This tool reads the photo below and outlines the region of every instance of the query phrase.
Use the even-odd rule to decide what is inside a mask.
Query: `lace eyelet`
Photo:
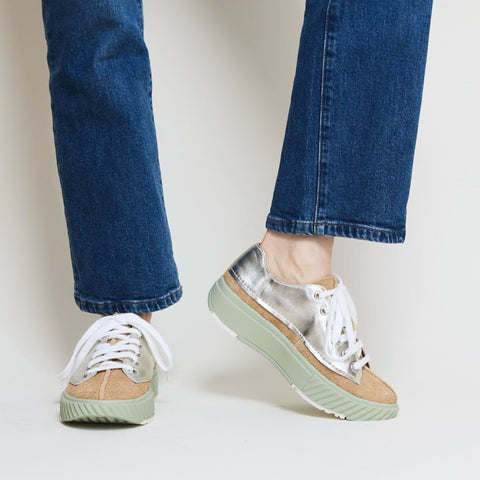
[[[345,357],[347,352],[348,352],[348,345],[346,345],[345,348],[344,348],[341,350],[340,355],[341,357]],[[352,365],[354,362],[353,360]]]
[[[321,306],[319,310],[322,315],[324,316],[328,315],[328,310],[325,306]]]
[[[138,370],[137,369],[133,369],[132,372],[133,374],[137,374],[138,372]]]
[[[315,291],[313,294],[313,298],[316,302],[317,301],[321,300],[321,292],[319,291]]]

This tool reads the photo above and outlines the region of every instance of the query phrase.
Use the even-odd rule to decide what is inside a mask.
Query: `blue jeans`
[[[143,36],[142,0],[43,0],[43,16],[48,49],[51,103],[58,170],[62,189],[74,278],[74,298],[81,310],[101,314],[120,312],[144,313],[165,308],[179,300],[182,295],[164,203],[151,98],[152,92],[150,64]],[[404,241],[406,211],[422,93],[432,0],[307,0],[296,74],[282,155],[271,208],[266,220],[267,229],[294,234],[339,236],[391,243]]]

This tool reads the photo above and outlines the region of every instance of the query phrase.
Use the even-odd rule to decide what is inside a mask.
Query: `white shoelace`
[[[362,353],[363,343],[356,338],[354,327],[357,323],[357,315],[355,307],[350,295],[347,289],[338,276],[338,285],[333,289],[321,291],[317,291],[314,296],[315,301],[321,302],[330,297],[330,304],[328,305],[326,325],[326,341],[325,349],[331,360],[337,361],[341,361],[345,360],[352,355]],[[366,355],[351,364],[352,370],[359,370],[370,361],[369,355]],[[347,347],[340,356],[338,354],[335,347],[342,343],[346,343]]]
[[[67,381],[84,360],[97,341],[102,340],[95,348],[91,359],[86,370],[86,375],[109,369],[126,369],[130,371],[135,371],[135,367],[124,362],[125,359],[131,359],[136,365],[139,356],[141,343],[137,337],[144,336],[157,365],[166,372],[172,368],[172,357],[170,349],[164,340],[152,325],[134,313],[122,313],[102,317],[92,324],[80,339],[75,347],[71,358],[66,367],[59,375],[61,381]],[[118,340],[114,343],[107,343],[113,339]]]

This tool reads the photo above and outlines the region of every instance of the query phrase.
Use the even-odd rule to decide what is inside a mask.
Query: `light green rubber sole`
[[[155,369],[149,390],[144,394],[138,398],[123,400],[94,400],[77,398],[70,395],[65,391],[62,393],[60,401],[60,418],[62,422],[112,423],[127,424],[145,424],[154,417],[154,400],[158,392],[158,376]]]
[[[221,276],[211,288],[208,297],[208,303],[210,311],[232,335],[264,356],[280,371],[289,383],[304,399],[317,408],[343,419],[354,420],[383,420],[395,417],[398,412],[398,404],[384,404],[359,398],[342,389],[322,375],[294,346],[282,332],[264,318],[235,294]]]

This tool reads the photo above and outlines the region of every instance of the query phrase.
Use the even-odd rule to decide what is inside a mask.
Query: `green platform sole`
[[[280,371],[292,387],[307,401],[315,407],[343,419],[354,420],[381,420],[393,418],[398,414],[398,404],[384,404],[359,398],[342,389],[325,377],[307,361],[282,332],[264,318],[235,294],[221,277],[211,288],[208,297],[209,310],[232,335],[264,356]]]
[[[158,392],[158,376],[155,369],[150,388],[145,394],[137,398],[125,400],[94,400],[77,398],[70,395],[65,391],[62,393],[60,401],[60,419],[64,422],[112,423],[127,424],[145,424],[154,417],[154,400]]]

